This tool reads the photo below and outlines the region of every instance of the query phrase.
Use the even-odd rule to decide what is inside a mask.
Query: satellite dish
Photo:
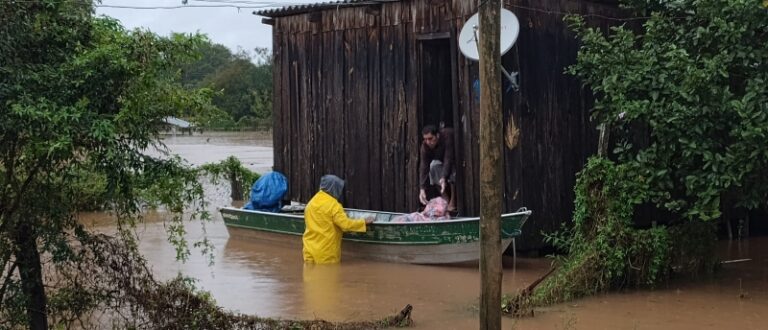
[[[479,13],[476,13],[466,21],[460,33],[458,42],[460,50],[465,57],[477,61],[479,60],[478,44],[479,32]],[[501,7],[500,18],[500,53],[503,55],[510,50],[516,41],[519,34],[520,28],[518,18],[510,11]]]

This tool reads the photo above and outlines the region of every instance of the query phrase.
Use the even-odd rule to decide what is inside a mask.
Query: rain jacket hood
[[[320,190],[324,191],[334,197],[338,201],[340,201],[341,196],[345,183],[345,181],[338,177],[334,175],[325,175],[321,178],[320,183]]]

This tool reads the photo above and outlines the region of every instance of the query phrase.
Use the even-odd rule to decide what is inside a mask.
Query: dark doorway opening
[[[456,178],[456,182],[446,188],[449,196],[454,194],[455,204],[460,213],[463,204],[461,200],[462,174],[460,165],[461,156],[460,152],[461,144],[459,137],[461,133],[458,130],[458,115],[457,88],[455,77],[457,77],[456,64],[455,38],[449,33],[439,33],[419,36],[419,104],[419,121],[420,128],[430,124],[440,128],[447,127],[454,128],[454,147]],[[441,195],[437,186],[431,186],[426,189],[428,199]]]
[[[453,74],[451,58],[450,38],[440,38],[442,39],[421,40],[421,69],[420,73],[421,99],[421,127],[428,125],[434,125],[438,127],[454,127],[454,115]]]

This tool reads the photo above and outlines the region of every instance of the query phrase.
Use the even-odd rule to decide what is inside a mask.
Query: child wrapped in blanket
[[[450,216],[447,210],[448,201],[441,197],[437,197],[430,200],[425,207],[424,211],[401,215],[393,218],[391,222],[417,222],[432,221],[449,220]]]

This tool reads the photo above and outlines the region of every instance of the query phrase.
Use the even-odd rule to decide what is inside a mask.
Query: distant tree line
[[[272,91],[272,57],[268,48],[257,48],[250,52],[241,49],[235,54],[223,45],[208,42],[202,44],[198,50],[200,55],[196,61],[180,67],[182,85],[192,89],[206,88],[213,91],[212,103],[217,109],[209,113],[205,118],[197,117],[192,119],[204,128],[219,130],[244,129],[263,129],[271,127]]]

